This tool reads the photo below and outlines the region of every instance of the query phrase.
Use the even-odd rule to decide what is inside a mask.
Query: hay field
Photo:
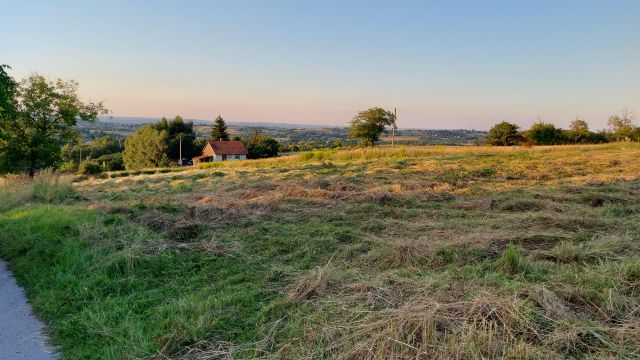
[[[318,151],[274,159],[221,163],[184,171],[117,174],[101,179],[64,179],[50,173],[34,183],[11,177],[0,182],[0,256],[7,259],[37,312],[48,323],[65,359],[216,359],[220,358],[345,359],[637,358],[640,354],[640,144],[617,143],[601,145],[518,148],[472,147],[411,147]]]

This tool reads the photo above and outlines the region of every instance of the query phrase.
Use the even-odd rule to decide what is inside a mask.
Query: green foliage
[[[13,93],[5,93],[3,97],[14,96],[15,110],[8,115],[0,116],[0,133],[3,137],[0,141],[0,172],[19,172],[27,169],[32,176],[38,169],[58,166],[61,162],[61,149],[62,143],[72,138],[75,134],[74,127],[78,119],[85,121],[95,121],[100,114],[106,113],[106,109],[99,103],[82,103],[77,96],[78,83],[74,81],[65,81],[60,79],[52,81],[41,75],[35,74],[23,80]]]
[[[488,143],[492,145],[506,146],[515,145],[520,141],[519,128],[517,125],[504,121],[493,126],[489,131],[488,139]]]
[[[208,140],[205,138],[196,138],[194,141],[194,153],[195,155],[199,155],[203,152],[202,151],[207,143]]]
[[[633,136],[634,137],[636,130],[633,125],[632,121],[634,117],[632,113],[626,109],[619,115],[611,116],[608,121],[610,136],[615,141],[631,140]]]
[[[573,143],[582,143],[587,141],[590,137],[592,133],[589,129],[588,123],[581,119],[577,118],[572,121],[569,128],[566,133],[566,137]]]
[[[94,160],[103,167],[105,171],[121,170],[124,169],[122,158],[123,147],[120,141],[109,137],[102,137],[88,143],[82,143],[80,138],[74,140],[66,144],[62,148],[62,157],[64,164],[60,167],[60,171],[65,172],[73,172],[78,170],[80,158],[83,160]]]
[[[352,119],[349,134],[349,138],[359,138],[364,144],[374,146],[375,142],[379,141],[380,136],[384,131],[386,126],[391,126],[394,122],[394,114],[388,111],[378,107],[374,107],[360,112]]]
[[[532,144],[535,145],[555,145],[562,144],[566,142],[562,129],[556,128],[553,124],[541,122],[535,122],[529,130],[524,132],[524,138]]]
[[[159,131],[167,131],[167,137],[166,141],[167,145],[167,155],[170,161],[178,161],[180,157],[180,141],[182,138],[182,155],[183,159],[190,159],[195,156],[197,148],[194,146],[195,136],[195,131],[193,127],[193,122],[186,122],[179,116],[175,116],[173,120],[169,122],[164,116],[159,122],[153,125],[154,128]]]
[[[222,116],[218,115],[215,120],[213,127],[211,129],[210,135],[210,139],[214,141],[222,140],[227,141],[229,140],[229,135],[226,123]]]
[[[11,68],[9,66],[0,64],[0,122],[3,118],[8,119],[15,115],[16,105],[16,99],[17,83],[5,70]],[[4,134],[0,131],[0,144],[3,140],[2,137]]]
[[[79,167],[78,172],[83,175],[93,175],[101,173],[103,169],[99,163],[95,160],[84,160],[84,161],[80,163]]]
[[[274,139],[262,134],[255,132],[249,139],[245,144],[249,153],[248,158],[252,159],[256,159],[274,157],[278,156],[279,148],[279,143]]]
[[[131,136],[126,139],[125,148],[123,155],[124,165],[127,170],[153,167],[157,167],[162,165],[166,165],[167,155],[167,139],[168,135],[166,130],[159,131],[152,125],[146,125],[138,130]]]
[[[117,171],[125,169],[123,157],[122,153],[118,152],[118,153],[109,154],[98,157],[95,161],[100,165],[103,171]]]

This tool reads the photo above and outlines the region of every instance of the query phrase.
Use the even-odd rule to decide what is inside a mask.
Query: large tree
[[[519,128],[517,125],[504,121],[493,126],[489,131],[488,138],[487,140],[489,144],[494,145],[507,146],[516,144],[520,138],[519,131],[518,133]]]
[[[540,121],[533,124],[530,129],[524,132],[524,137],[534,145],[552,145],[561,144],[565,142],[563,133],[562,129],[556,127],[552,124]]]
[[[210,138],[215,141],[220,140],[229,141],[229,135],[226,123],[222,116],[218,115],[216,118],[213,126],[210,133]]]
[[[280,146],[278,142],[273,138],[266,136],[255,131],[246,143],[246,145],[248,152],[248,157],[251,159],[255,159],[272,157],[276,157],[278,154]]]
[[[176,161],[178,161],[180,157],[180,152],[182,152],[182,159],[191,159],[196,153],[194,142],[195,140],[195,131],[193,127],[193,122],[189,121],[184,121],[181,116],[175,116],[173,120],[169,121],[164,117],[157,123],[152,126],[159,131],[167,131],[167,154],[169,159]],[[182,146],[182,150],[180,150],[180,146]]]
[[[51,167],[56,168],[61,162],[61,146],[75,135],[74,127],[79,119],[85,121],[97,121],[98,115],[108,113],[101,103],[81,102],[78,96],[78,83],[74,81],[57,80],[52,81],[41,75],[33,74],[19,84],[13,91],[8,93],[3,89],[3,97],[12,96],[13,100],[7,111],[4,104],[0,118],[0,172],[17,172],[27,170],[32,177],[36,170]]]
[[[163,165],[167,156],[167,144],[168,132],[165,130],[159,131],[152,125],[147,125],[137,130],[133,135],[127,138],[125,142],[125,149],[123,155],[124,164],[127,169],[136,169],[156,167]]]
[[[374,107],[360,112],[351,120],[351,127],[349,131],[349,137],[354,138],[359,138],[364,143],[368,145],[374,146],[375,142],[379,140],[380,136],[384,131],[386,126],[391,126],[394,122],[394,114],[391,112],[378,107]]]
[[[9,65],[0,65],[0,117],[8,117],[13,115],[15,111],[16,107],[16,96],[17,84],[15,80],[7,73],[5,69],[10,69]]]
[[[616,141],[620,141],[627,140],[632,138],[634,134],[634,127],[632,121],[634,119],[634,115],[628,110],[624,108],[620,115],[611,116],[608,121],[609,129],[612,139]]]
[[[577,117],[576,119],[571,122],[568,130],[567,131],[567,136],[571,141],[575,143],[579,143],[587,141],[590,137],[591,133],[587,122]]]

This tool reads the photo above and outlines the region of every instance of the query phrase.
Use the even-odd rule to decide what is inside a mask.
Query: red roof
[[[215,154],[220,155],[247,155],[248,151],[242,141],[208,141],[208,143],[214,150]]]

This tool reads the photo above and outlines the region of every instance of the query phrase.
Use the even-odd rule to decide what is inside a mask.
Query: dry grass
[[[157,341],[168,348],[156,351],[158,358],[195,359],[237,358],[452,359],[479,359],[632,358],[640,356],[640,221],[640,168],[638,143],[522,148],[465,147],[412,147],[319,151],[273,159],[219,163],[210,168],[80,181],[75,185],[84,200],[77,207],[98,210],[102,216],[138,225],[158,237],[140,245],[145,256],[160,257],[178,253],[199,264],[195,272],[225,262],[227,271],[235,266],[247,268],[231,279],[227,287],[237,292],[228,312],[217,312],[219,289],[189,288],[185,296],[203,296],[207,303],[189,309],[199,315],[193,324],[180,321],[182,333],[173,340]],[[261,329],[258,336],[243,337],[242,317],[260,312],[250,330]],[[232,315],[236,317],[221,330],[197,332],[207,324]],[[256,302],[247,301],[242,292],[260,287]],[[246,301],[243,314],[232,313]]]

